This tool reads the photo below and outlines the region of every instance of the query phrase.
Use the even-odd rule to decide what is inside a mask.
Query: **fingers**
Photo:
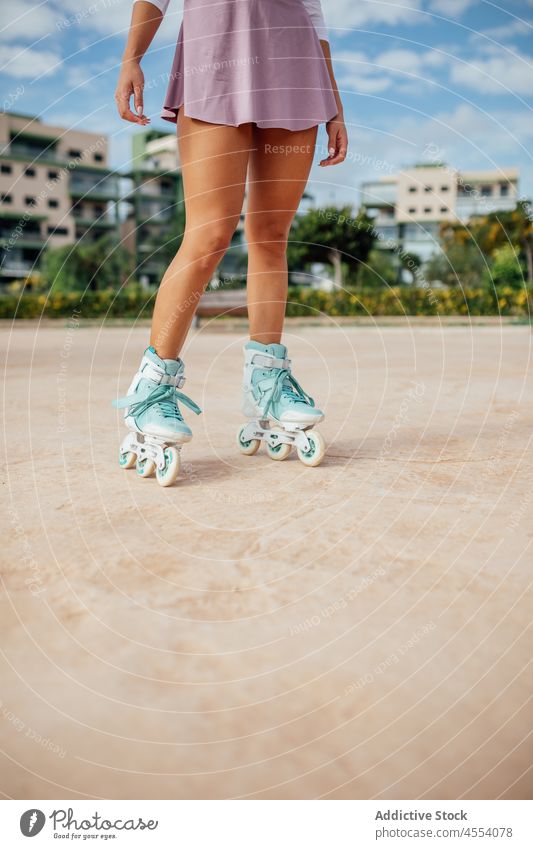
[[[321,166],[327,165],[337,153],[337,129],[334,127],[328,127],[328,157],[320,162]]]
[[[330,166],[342,163],[346,159],[347,149],[346,147],[339,147],[335,152],[334,156],[328,158],[325,162],[326,166]]]
[[[137,84],[134,88],[134,102],[135,110],[138,116],[142,117],[146,117],[143,110],[143,87]]]
[[[328,129],[328,157],[319,163],[321,167],[326,167],[342,163],[346,159],[348,139],[345,128],[340,129],[333,127]]]
[[[135,88],[131,87],[128,89],[117,90],[115,97],[119,114],[122,119],[143,126],[151,122],[149,118],[143,114],[143,96],[142,87],[136,86]],[[132,113],[130,106],[130,99],[133,92],[134,96],[134,104],[137,114]]]

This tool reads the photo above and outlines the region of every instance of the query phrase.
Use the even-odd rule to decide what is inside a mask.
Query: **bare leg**
[[[160,357],[169,359],[177,357],[183,345],[199,300],[208,282],[229,245],[238,222],[242,208],[253,125],[243,125],[237,128],[210,124],[186,117],[181,109],[178,118],[178,132],[186,208],[186,228],[181,246],[162,279],[154,308],[151,342]]]
[[[247,288],[250,338],[263,344],[279,343],[283,328],[287,295],[287,264],[286,253],[289,230],[305,188],[314,156],[317,128],[294,132],[281,129],[262,129],[255,127],[249,169],[249,193],[246,220],[246,235],[249,252]]]

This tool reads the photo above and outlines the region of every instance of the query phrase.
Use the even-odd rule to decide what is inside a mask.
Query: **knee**
[[[255,249],[277,254],[284,254],[287,249],[288,237],[290,226],[281,221],[275,219],[261,220],[260,218],[256,221],[246,221],[245,232],[247,242],[251,250]]]
[[[234,233],[236,228],[236,222],[228,224],[219,224],[206,226],[198,229],[193,233],[185,233],[185,239],[194,258],[194,262],[206,269],[216,266],[230,245]]]

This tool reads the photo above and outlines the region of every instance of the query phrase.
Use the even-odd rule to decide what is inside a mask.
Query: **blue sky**
[[[360,181],[390,174],[402,167],[437,156],[454,167],[468,169],[496,169],[514,166],[521,170],[521,195],[533,198],[533,172],[531,152],[533,148],[533,0],[506,0],[505,6],[482,0],[322,0],[350,133],[350,160],[341,167],[323,170],[314,167],[309,188],[321,202],[356,202]],[[131,12],[131,0],[47,0],[41,3],[10,0],[0,34],[0,70],[4,109],[41,115],[42,120],[109,134],[113,166],[128,168],[133,128],[117,118],[113,96],[120,58]],[[147,82],[146,109],[155,127],[172,130],[171,125],[157,118],[167,85],[161,78],[170,68],[181,17],[182,0],[171,0],[171,7],[143,65]],[[326,140],[322,129],[318,141]]]

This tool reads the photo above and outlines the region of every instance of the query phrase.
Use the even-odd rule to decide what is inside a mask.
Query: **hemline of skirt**
[[[295,122],[288,119],[270,120],[263,121],[250,119],[241,121],[234,123],[227,120],[215,121],[199,114],[191,114],[190,110],[182,103],[177,106],[165,106],[162,111],[160,117],[165,120],[175,124],[177,123],[178,114],[180,109],[184,108],[185,117],[200,121],[214,125],[238,127],[246,124],[251,123],[263,129],[283,129],[294,132],[310,129],[327,123],[333,119],[337,113],[336,111],[329,117],[318,119],[311,119],[309,122],[303,123],[298,122],[298,126],[294,126]]]

